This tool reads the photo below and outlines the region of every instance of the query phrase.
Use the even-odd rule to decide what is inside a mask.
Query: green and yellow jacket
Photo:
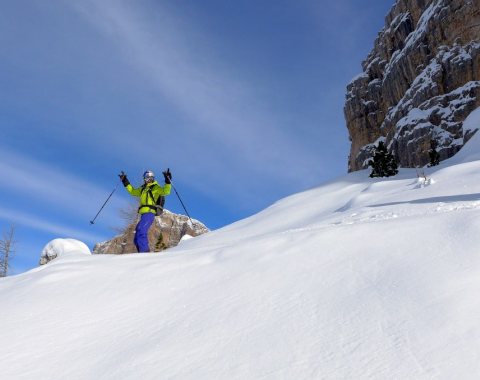
[[[171,184],[165,184],[163,187],[159,185],[157,181],[147,184],[145,184],[138,188],[134,188],[130,183],[126,187],[127,191],[133,196],[140,197],[140,204],[138,212],[140,214],[144,214],[150,212],[156,214],[156,202],[160,196],[165,196],[170,194],[171,188]]]

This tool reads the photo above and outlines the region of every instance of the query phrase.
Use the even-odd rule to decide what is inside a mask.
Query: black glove
[[[122,182],[125,187],[131,183],[129,181],[126,174],[122,171],[121,172],[119,175],[120,178]]]
[[[171,184],[172,175],[170,171],[170,169],[166,169],[168,170],[163,172],[163,173],[166,185],[167,184]]]

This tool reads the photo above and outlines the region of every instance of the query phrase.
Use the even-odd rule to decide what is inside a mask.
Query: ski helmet
[[[153,182],[155,176],[153,171],[149,170],[148,170],[144,172],[143,177],[146,182]]]

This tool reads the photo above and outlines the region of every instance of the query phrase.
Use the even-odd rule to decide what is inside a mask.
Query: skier
[[[150,227],[153,222],[158,209],[157,202],[160,197],[163,196],[169,195],[171,190],[171,181],[172,175],[169,168],[168,170],[163,172],[165,183],[163,187],[159,185],[157,181],[155,181],[154,173],[150,170],[145,171],[143,175],[144,183],[140,188],[134,188],[130,183],[126,174],[122,171],[119,175],[120,179],[127,190],[132,196],[140,197],[140,205],[137,212],[140,214],[140,220],[137,225],[135,231],[134,243],[138,252],[149,252],[148,233]]]

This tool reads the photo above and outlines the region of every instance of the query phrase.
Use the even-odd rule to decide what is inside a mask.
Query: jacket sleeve
[[[130,184],[129,183],[126,187],[127,191],[133,196],[140,196],[141,194],[141,188],[135,188]]]
[[[152,192],[153,192],[155,198],[157,198],[159,196],[166,196],[170,194],[171,188],[171,184],[165,184],[163,187],[159,185],[154,188]]]

